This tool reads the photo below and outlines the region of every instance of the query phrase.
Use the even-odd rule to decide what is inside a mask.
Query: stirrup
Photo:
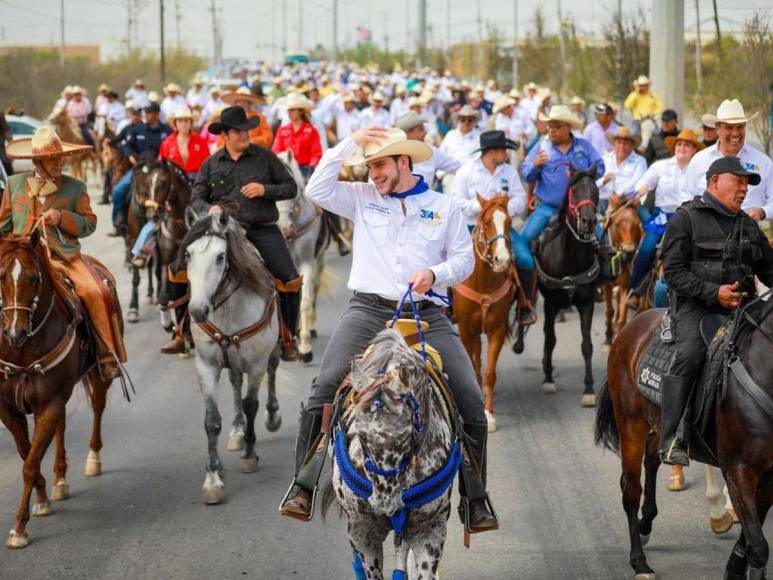
[[[493,528],[482,530],[473,530],[470,526],[470,500],[465,496],[461,496],[458,511],[464,527],[464,544],[465,548],[469,549],[471,544],[471,535],[488,531],[493,531],[499,528]],[[485,496],[481,498],[485,502],[488,509],[498,523],[498,517],[488,492],[486,492]]]
[[[310,494],[311,498],[310,508],[308,516],[304,516],[296,512],[289,512],[284,510],[284,507],[293,489],[297,485],[297,475],[293,480],[283,498],[280,504],[279,509],[280,515],[292,518],[304,522],[310,522],[312,519],[314,514],[319,486],[320,485],[316,484]]]
[[[678,438],[675,437],[672,441],[670,445],[667,450],[659,452],[661,463],[668,465],[678,465],[686,467],[690,466],[689,445],[687,449],[678,448],[684,452],[686,457],[686,464],[674,462],[672,458],[673,451],[676,445]]]

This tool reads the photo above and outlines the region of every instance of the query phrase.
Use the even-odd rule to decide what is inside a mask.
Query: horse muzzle
[[[208,305],[196,306],[192,304],[189,307],[189,311],[191,318],[194,322],[199,324],[203,323],[207,320],[210,309]]]
[[[12,329],[3,331],[10,345],[17,348],[22,346],[26,341],[29,336],[29,332],[25,329],[21,329],[12,328]]]

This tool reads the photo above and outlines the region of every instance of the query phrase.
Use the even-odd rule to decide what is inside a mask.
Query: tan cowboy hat
[[[173,92],[182,93],[182,89],[181,88],[178,84],[171,82],[164,89],[165,92],[169,93]]]
[[[384,102],[385,98],[384,94],[380,91],[375,91],[369,99],[371,103],[375,101]]]
[[[150,91],[147,96],[148,101],[152,103],[158,103],[160,102],[160,98],[159,94],[155,91]]]
[[[508,94],[508,96],[512,99],[520,99],[522,98],[522,94],[517,88],[513,88]]]
[[[362,149],[345,161],[345,166],[356,166],[380,158],[397,155],[408,155],[415,164],[426,161],[432,157],[432,149],[425,143],[421,141],[408,139],[404,131],[396,128],[389,128],[387,135],[380,143],[372,142],[366,143]]]
[[[692,144],[695,148],[696,152],[702,150],[705,146],[703,143],[699,142],[696,134],[691,130],[686,128],[681,130],[677,136],[670,136],[665,138],[664,141],[667,148],[673,153],[676,145],[680,140]]]
[[[541,102],[552,97],[553,95],[552,91],[549,88],[545,87],[544,88],[540,88],[535,96],[536,96],[537,100]]]
[[[516,105],[516,101],[508,96],[504,96],[497,100],[493,108],[493,114],[496,114],[509,107],[512,107]]]
[[[191,110],[187,105],[181,105],[175,109],[174,113],[172,116],[175,122],[179,119],[192,119],[193,117]]]
[[[641,142],[641,135],[633,135],[631,131],[628,127],[619,127],[617,134],[606,133],[606,139],[611,143],[613,143],[617,140],[627,140],[631,142],[634,147],[638,147]]]
[[[409,99],[408,103],[408,107],[411,108],[418,106],[419,107],[424,108],[425,104],[426,104],[421,98],[417,97],[413,97]]]
[[[343,103],[350,102],[356,102],[357,99],[353,93],[350,92],[343,95],[342,100]]]
[[[126,100],[124,104],[124,108],[127,110],[135,110],[134,102],[130,99],[128,100]]]
[[[245,100],[250,102],[252,104],[256,104],[262,100],[257,96],[252,94],[248,88],[244,87],[241,87],[235,91],[232,91],[226,94],[221,97],[222,101],[229,105],[234,105],[237,101],[241,101]]]
[[[395,94],[398,95],[402,95],[406,94],[407,90],[405,86],[403,85],[397,85],[395,89]]]
[[[633,86],[649,85],[651,84],[651,80],[645,75],[640,75],[638,78],[633,81]]]
[[[8,157],[16,159],[51,159],[79,154],[92,149],[92,146],[62,142],[50,127],[44,126],[36,130],[32,137],[13,141],[7,146],[6,151]]]
[[[72,85],[68,85],[64,87],[61,93],[61,96],[72,95],[72,89],[73,89]]]
[[[143,87],[145,86],[143,81],[139,78],[138,78],[134,81],[133,85],[134,87],[138,87],[139,86]]]
[[[743,124],[752,121],[758,116],[758,112],[747,118],[743,107],[741,103],[738,99],[729,100],[725,99],[719,106],[716,113],[716,123],[737,124]]]
[[[575,115],[564,105],[555,105],[551,107],[548,115],[541,113],[539,113],[538,119],[543,122],[559,122],[571,125],[573,129],[578,129],[582,128],[582,121]]]
[[[479,111],[475,109],[471,106],[469,104],[465,104],[457,113],[457,117],[474,117],[479,118]]]
[[[586,104],[584,100],[578,96],[574,96],[569,102],[570,105],[578,105],[585,106],[585,103]]]
[[[294,109],[300,109],[311,110],[315,108],[315,104],[309,99],[300,93],[295,92],[289,94],[285,99],[284,105],[287,110]]]
[[[530,82],[525,85],[524,86],[524,92],[531,90],[537,91],[540,87],[535,83],[534,82]]]
[[[209,89],[209,95],[212,96],[216,94],[220,95],[222,92],[219,86],[214,86]]]
[[[408,131],[424,124],[427,121],[414,111],[411,110],[406,113],[398,117],[395,122],[395,127],[403,131]]]
[[[706,127],[714,129],[716,128],[717,117],[713,114],[708,113],[702,115],[701,120],[701,124]]]
[[[82,94],[80,95],[85,96],[88,94],[85,88],[84,88],[79,85],[76,85],[72,86],[72,93],[73,95],[78,94]]]
[[[98,91],[100,92],[105,91],[109,91],[111,90],[110,86],[105,83],[103,83],[99,85]]]

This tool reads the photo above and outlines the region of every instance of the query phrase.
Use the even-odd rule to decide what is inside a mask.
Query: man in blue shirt
[[[112,219],[115,230],[107,235],[120,236],[125,227],[126,219],[126,208],[132,183],[133,171],[144,159],[158,157],[161,144],[173,131],[170,127],[160,121],[160,106],[156,103],[150,103],[145,109],[146,123],[130,126],[125,139],[121,145],[123,153],[130,161],[132,169],[125,173],[113,189],[113,198]]]
[[[581,129],[582,122],[564,106],[556,105],[551,108],[548,116],[540,115],[540,120],[546,122],[548,131],[546,137],[530,151],[520,168],[521,176],[526,182],[537,184],[534,193],[537,203],[535,209],[526,221],[520,234],[513,238],[515,256],[521,281],[533,304],[536,291],[536,283],[534,258],[530,249],[531,242],[537,238],[548,224],[551,218],[557,214],[567,192],[570,166],[575,171],[587,170],[595,164],[597,178],[603,176],[605,170],[603,161],[600,155],[586,139],[575,136],[571,131]]]

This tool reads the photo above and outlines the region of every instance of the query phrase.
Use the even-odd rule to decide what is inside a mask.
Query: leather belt
[[[355,290],[354,295],[375,304],[386,307],[392,310],[396,310],[399,304],[399,301],[386,299],[376,294],[359,292]],[[414,302],[418,311],[433,306],[438,306],[429,300],[418,300]],[[402,307],[402,312],[411,312],[411,302],[406,302]]]

